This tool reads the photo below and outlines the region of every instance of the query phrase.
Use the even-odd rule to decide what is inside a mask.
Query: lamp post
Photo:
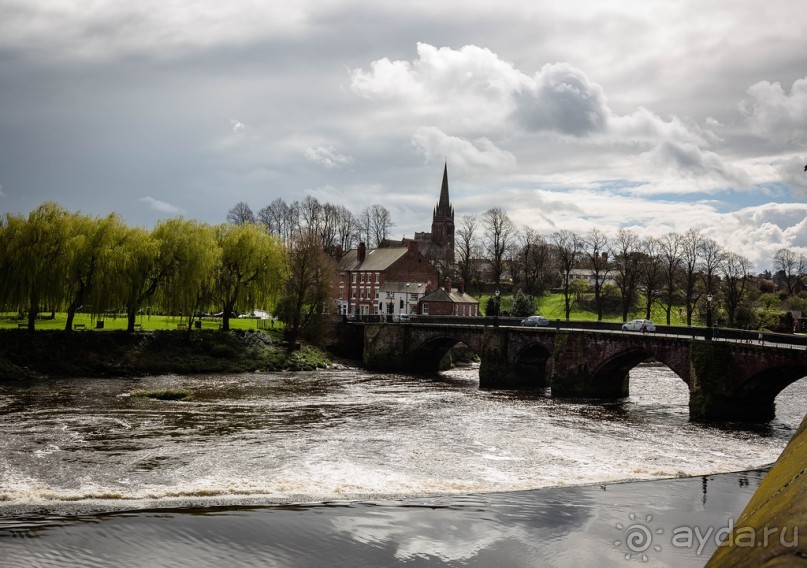
[[[499,322],[500,300],[500,290],[496,288],[495,295],[495,308],[494,323],[494,327],[499,328]]]
[[[712,308],[711,304],[713,299],[711,292],[707,296],[706,319],[706,323],[705,340],[709,341],[712,340],[713,335],[712,326]]]

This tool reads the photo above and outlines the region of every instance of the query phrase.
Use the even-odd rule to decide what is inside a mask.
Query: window
[[[428,313],[429,315],[429,304],[427,303],[423,303],[422,306],[422,313],[427,315]]]
[[[354,299],[357,297],[356,287],[352,289],[351,297]]]
[[[359,298],[360,300],[364,300],[364,289],[360,289],[360,294]]]
[[[342,299],[344,298],[344,286],[342,285],[340,285],[339,290],[339,298]]]
[[[363,273],[361,273],[360,278],[360,282],[363,283],[365,282],[365,274]]]
[[[375,298],[378,299],[380,295],[379,290],[377,287],[375,290]]]
[[[417,301],[418,297],[418,294],[416,293],[409,295],[410,301]]]
[[[380,274],[381,273],[377,272],[375,274],[375,283],[378,284],[380,279]]]
[[[352,280],[354,284],[357,282],[357,273],[354,272],[352,275]]]

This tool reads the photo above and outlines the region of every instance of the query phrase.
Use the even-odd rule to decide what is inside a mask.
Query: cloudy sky
[[[406,2],[158,0],[123,2],[96,0],[0,0],[0,212],[26,213],[46,199],[90,214],[120,213],[128,223],[150,227],[158,219],[179,215],[217,223],[237,201],[246,201],[256,211],[279,196],[289,201],[309,195],[358,210],[377,201],[393,211],[393,237],[429,229],[445,159],[456,216],[502,206],[519,225],[528,224],[541,231],[634,228],[643,235],[697,227],[764,269],[780,246],[807,252],[807,19],[799,0],[634,1],[416,0]]]

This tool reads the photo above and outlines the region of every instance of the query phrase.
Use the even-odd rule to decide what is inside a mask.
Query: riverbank
[[[236,373],[255,371],[303,371],[327,367],[331,364],[329,356],[310,345],[289,353],[265,332],[237,330],[226,332],[217,330],[169,331],[154,331],[130,333],[116,331],[101,333],[46,331],[31,333],[14,330],[0,330],[0,381],[7,381],[45,377],[86,377],[139,376],[162,374]]]

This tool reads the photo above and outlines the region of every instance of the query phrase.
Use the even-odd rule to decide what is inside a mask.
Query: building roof
[[[441,302],[464,303],[469,303],[478,304],[479,301],[466,293],[460,293],[456,288],[452,288],[450,293],[443,288],[439,288],[421,299],[424,302]]]
[[[419,282],[402,282],[388,281],[381,285],[379,292],[418,293],[425,293],[427,283]]]
[[[339,270],[361,271],[382,271],[388,268],[407,253],[408,249],[404,247],[392,247],[390,248],[384,248],[368,250],[364,262],[357,262],[358,253],[357,249],[352,249],[343,256],[339,263]]]

